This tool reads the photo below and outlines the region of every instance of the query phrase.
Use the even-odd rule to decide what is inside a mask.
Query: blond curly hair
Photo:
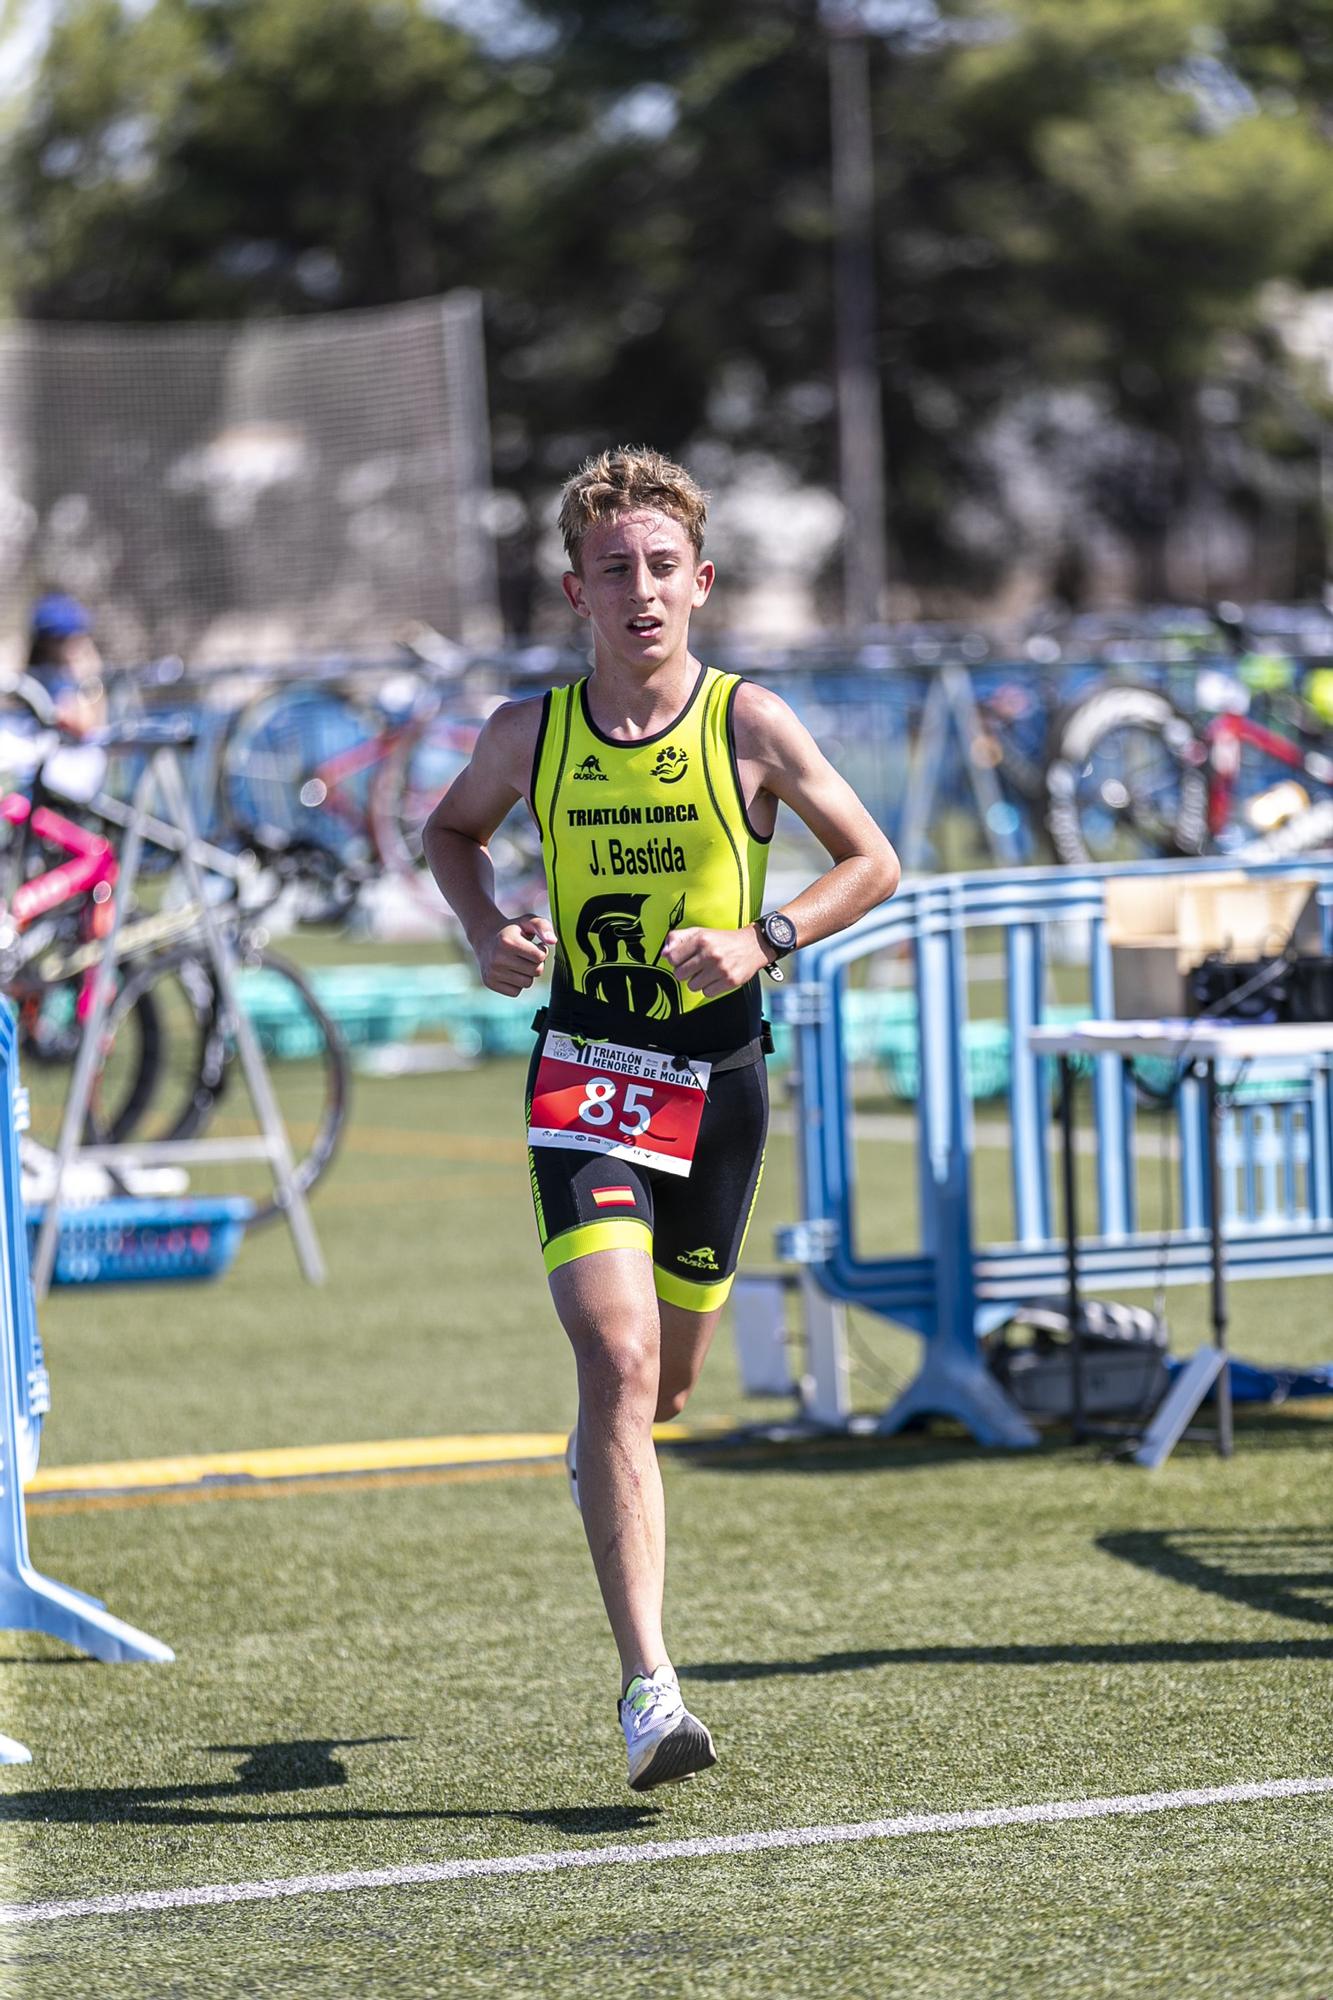
[[[652,509],[677,520],[693,544],[697,560],[702,554],[709,496],[683,467],[646,445],[620,445],[592,455],[568,481],[562,492],[559,525],[571,568],[577,572],[582,544],[591,527],[637,509]]]

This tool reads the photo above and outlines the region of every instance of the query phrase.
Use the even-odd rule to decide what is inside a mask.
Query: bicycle
[[[473,753],[482,722],[450,712],[460,681],[428,660],[423,667],[378,673],[372,689],[337,668],[326,680],[268,687],[239,710],[228,729],[221,756],[220,801],[228,833],[240,842],[297,845],[324,855],[334,868],[325,904],[318,916],[327,922],[346,916],[366,883],[382,870],[403,885],[416,901],[441,916],[441,901],[423,865],[421,832],[428,814]],[[496,864],[511,882],[529,884],[543,881],[539,850],[518,812],[497,835]]]
[[[1046,852],[1057,858],[1075,858],[1061,822],[1061,804],[1060,739],[1072,715],[1110,696],[1120,728],[1131,718],[1119,693],[1128,683],[1107,676],[1131,667],[1163,677],[1196,659],[1214,626],[1200,614],[1171,607],[1059,620],[1044,614],[1022,635],[1011,634],[1006,652],[995,658],[981,633],[943,634],[935,643],[898,837],[911,862],[938,846],[930,829],[945,805],[969,803],[992,855],[1005,864],[1032,862]],[[1118,740],[1103,752],[1107,778],[1124,784],[1136,765],[1132,745]],[[1156,723],[1161,696],[1151,687],[1143,689]],[[957,739],[958,761],[949,762],[949,737]]]
[[[1326,746],[1333,715],[1333,671],[1307,667],[1289,652],[1264,647],[1238,607],[1224,604],[1211,617],[1224,648],[1219,664],[1196,672],[1194,712],[1184,709],[1166,689],[1128,681],[1106,683],[1069,709],[1057,726],[1047,778],[1047,824],[1059,859],[1076,864],[1153,855],[1186,857],[1236,849],[1256,836],[1263,836],[1310,804],[1307,782],[1319,794],[1333,793],[1333,757]],[[1264,720],[1249,712],[1257,705],[1269,712]]]
[[[128,913],[116,941],[116,986],[103,1027],[101,1061],[82,1136],[86,1144],[191,1140],[207,1130],[234,1079],[238,1053],[235,1025],[222,1004],[195,905],[168,903],[157,911]],[[33,778],[33,795],[10,793],[0,803],[0,819],[27,836],[10,849],[11,872],[22,876],[0,907],[0,983],[15,1009],[31,1110],[31,1145],[54,1150],[105,940],[116,867],[111,841],[58,814],[42,797],[43,765]],[[296,1135],[296,1179],[305,1192],[314,1186],[334,1158],[348,1108],[348,1065],[340,1036],[300,968],[269,949],[262,920],[281,884],[283,857],[276,858],[262,905],[242,908],[237,880],[231,908],[218,913],[242,968],[240,986],[255,996],[257,974],[287,1062],[279,1089],[284,1119]],[[255,1188],[256,1225],[272,1220],[279,1211],[267,1180]],[[48,865],[48,849],[73,857]]]

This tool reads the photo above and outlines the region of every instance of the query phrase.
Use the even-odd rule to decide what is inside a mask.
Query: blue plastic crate
[[[464,966],[451,965],[419,967],[379,965],[322,968],[309,975],[314,992],[348,1047],[367,1047],[408,1040],[430,1030],[456,1031],[463,1015],[501,997],[482,991]],[[243,972],[237,985],[241,1001],[269,1060],[307,1060],[321,1053],[322,1037],[317,1023],[290,984],[261,967]],[[466,1053],[478,1053],[483,1040],[467,1020],[463,1022]]]
[[[179,1282],[214,1278],[233,1262],[255,1205],[241,1196],[163,1200],[114,1199],[63,1211],[52,1281],[59,1284]],[[31,1252],[45,1209],[39,1206],[25,1211]]]

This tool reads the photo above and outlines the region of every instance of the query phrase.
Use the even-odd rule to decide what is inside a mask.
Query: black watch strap
[[[796,948],[797,940],[796,928],[792,920],[781,911],[774,911],[758,918],[757,925],[760,935],[768,949],[772,951],[777,959],[787,956]]]

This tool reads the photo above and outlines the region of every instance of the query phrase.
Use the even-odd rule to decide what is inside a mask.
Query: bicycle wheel
[[[127,999],[124,989],[114,1000],[103,1028],[104,1060],[94,1083],[80,1139],[89,1144],[134,1137],[157,1089],[163,1061],[164,1033],[159,1009],[151,990],[140,989]],[[29,1134],[37,1144],[52,1150],[57,1146],[84,1030],[78,1014],[80,981],[69,979],[48,984],[29,983],[15,988],[10,995],[18,1023],[20,1076],[30,1098]]]
[[[462,725],[441,716],[428,716],[401,733],[375,775],[370,794],[371,824],[376,852],[386,867],[434,910],[439,909],[440,897],[423,863],[422,830],[431,811],[465,765],[479,733],[475,725]]]
[[[228,732],[221,759],[220,802],[230,832],[238,838],[256,837],[267,845],[315,844],[348,863],[366,860],[369,781],[366,771],[354,771],[341,778],[323,776],[380,734],[382,719],[333,687],[283,687],[259,696],[238,713]]]
[[[291,1145],[298,1188],[307,1195],[332,1164],[346,1119],[350,1090],[349,1066],[342,1036],[297,965],[265,949],[249,955],[237,976],[238,998],[257,1035],[275,1101]],[[246,1095],[235,1029],[220,1009],[216,1025],[211,1069],[201,1078],[200,1095],[192,1107],[189,1126],[177,1135],[221,1137],[255,1134],[256,1115],[239,1101]],[[198,1176],[216,1190],[246,1195],[257,1204],[253,1227],[267,1224],[280,1214],[268,1162],[244,1160],[210,1165]]]
[[[104,1143],[132,1138],[138,1143],[256,1137],[258,1117],[245,1092],[237,1035],[221,1003],[211,962],[193,949],[180,949],[135,967],[109,1011],[106,1032],[108,1059],[86,1123],[86,1140]],[[256,1030],[274,1096],[292,1151],[297,1185],[308,1194],[334,1158],[346,1115],[349,1090],[347,1058],[341,1036],[297,966],[263,950],[237,972],[239,999]],[[269,1222],[280,1212],[268,1161],[244,1157],[187,1163],[193,1193],[240,1194],[255,1202],[254,1227]],[[34,1134],[45,1144],[55,1144],[64,1089]]]
[[[377,852],[385,865],[434,917],[450,917],[424,859],[421,834],[429,814],[468,762],[480,731],[480,724],[437,715],[424,718],[400,736],[380,767],[371,792],[371,819]],[[524,802],[518,802],[487,844],[498,878],[523,907],[545,907],[545,874],[540,840]]]
[[[106,1129],[98,1135],[106,1142],[131,1137],[142,1143],[187,1139],[195,1136],[210,1115],[224,1079],[225,1043],[220,1024],[218,998],[210,964],[184,951],[157,956],[132,968],[108,1015],[108,1033],[118,1041],[125,1021],[140,1008],[149,1007],[157,1027],[156,1057],[151,1090],[143,1092],[133,1130]]]
[[[1067,864],[1106,863],[1147,857],[1197,855],[1207,848],[1207,752],[1188,722],[1163,693],[1126,684],[1099,688],[1066,714],[1056,728],[1054,753],[1046,771],[1046,822],[1058,857]]]

